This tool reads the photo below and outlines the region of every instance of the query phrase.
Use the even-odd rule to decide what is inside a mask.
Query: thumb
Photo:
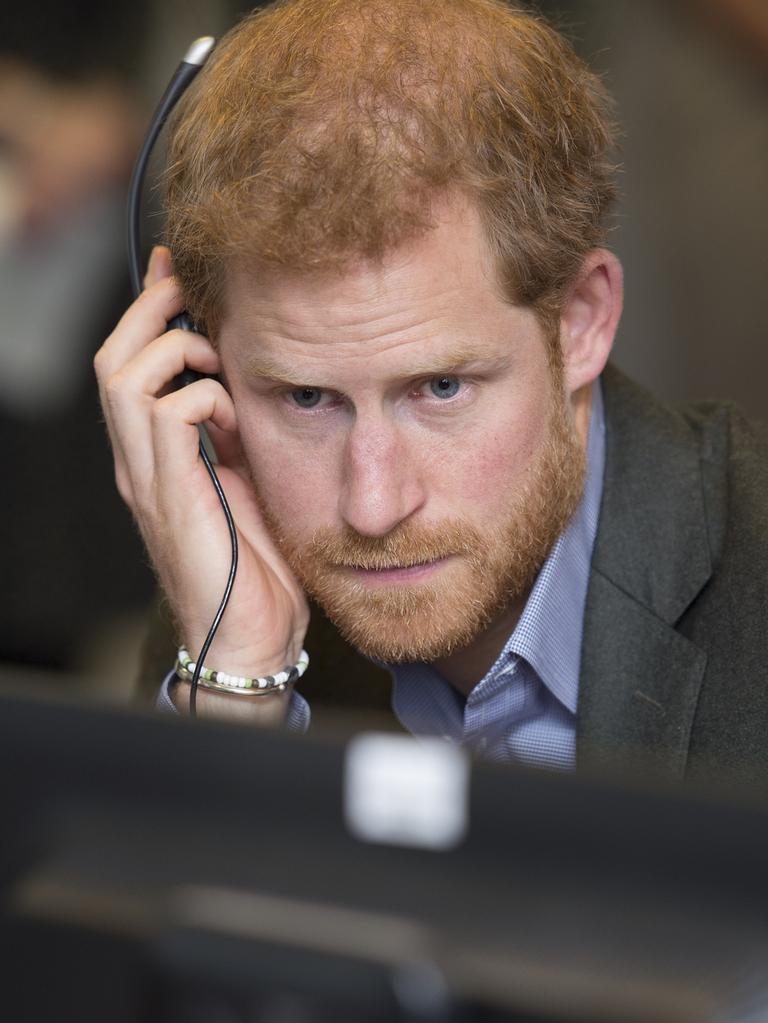
[[[168,247],[158,245],[153,248],[150,257],[144,281],[145,288],[149,288],[158,281],[171,275],[172,271],[172,265],[170,249]]]

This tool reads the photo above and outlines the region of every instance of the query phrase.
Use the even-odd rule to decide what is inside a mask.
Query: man
[[[155,250],[145,292],[106,342],[95,363],[115,454],[117,486],[137,519],[174,617],[179,642],[199,651],[224,587],[230,557],[226,523],[197,453],[197,424],[207,424],[240,536],[240,562],[232,598],[205,664],[217,688],[200,691],[199,711],[305,728],[310,711],[296,691],[249,697],[230,691],[298,664],[309,622],[307,593],[316,600],[349,644],[393,671],[393,709],[406,728],[445,736],[493,757],[561,767],[639,761],[674,777],[765,766],[765,552],[767,492],[765,444],[726,408],[672,413],[605,368],[621,313],[622,273],[616,257],[600,246],[612,197],[610,107],[599,83],[553,31],[493,0],[289,0],[249,18],[223,41],[185,100],[173,130],[168,178],[170,250]],[[167,322],[186,306],[207,336],[167,331]],[[221,377],[167,390],[184,366]],[[167,695],[184,710],[189,686],[167,679]]]

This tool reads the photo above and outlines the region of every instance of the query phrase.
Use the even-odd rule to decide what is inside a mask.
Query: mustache
[[[384,570],[411,567],[432,562],[455,555],[472,556],[480,545],[481,537],[473,526],[463,521],[451,520],[431,526],[402,523],[389,533],[381,537],[364,536],[349,528],[341,532],[328,529],[316,531],[304,552],[307,556],[338,568],[349,568],[367,570]]]

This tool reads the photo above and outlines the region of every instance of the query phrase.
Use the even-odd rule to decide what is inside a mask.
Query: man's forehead
[[[295,271],[285,267],[263,269],[242,264],[230,266],[227,276],[224,300],[224,318],[238,320],[250,312],[277,316],[284,322],[311,325],[316,312],[322,311],[322,322],[333,326],[336,318],[340,325],[379,310],[394,312],[400,307],[431,305],[438,311],[441,304],[459,294],[463,305],[486,301],[492,295],[502,298],[495,263],[490,255],[484,230],[477,211],[467,203],[456,200],[438,205],[432,228],[375,258],[352,256],[325,269]]]
[[[373,299],[354,304],[339,301],[335,292],[313,301],[275,303],[267,298],[244,303],[238,314],[222,325],[221,346],[236,356],[241,365],[249,364],[256,375],[280,377],[284,369],[298,361],[320,365],[325,361],[337,364],[375,359],[377,367],[395,363],[414,367],[414,373],[422,366],[434,366],[436,357],[445,368],[488,356],[498,343],[515,332],[509,314],[491,315],[487,302],[463,301],[453,290],[436,290],[428,295],[395,293],[380,301]]]
[[[337,337],[362,338],[393,334],[418,328],[421,323],[428,332],[437,323],[461,322],[464,310],[483,306],[482,296],[473,294],[470,287],[459,287],[455,282],[437,277],[433,280],[415,267],[413,272],[391,273],[385,280],[377,274],[357,274],[319,279],[311,277],[242,280],[242,287],[232,288],[225,318],[238,330],[253,328],[269,331],[275,329],[291,337],[309,342]]]

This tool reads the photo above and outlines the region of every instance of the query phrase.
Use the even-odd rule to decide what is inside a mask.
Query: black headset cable
[[[216,43],[213,37],[207,36],[196,40],[192,43],[170,81],[152,119],[133,171],[129,187],[127,215],[128,259],[133,293],[136,299],[143,290],[143,279],[140,246],[140,233],[143,187],[150,156],[157,140],[173,108],[202,67]],[[226,519],[231,543],[231,564],[224,593],[199,655],[196,659],[190,687],[189,708],[190,716],[196,717],[196,698],[200,674],[208,651],[217,631],[232,592],[238,563],[238,545],[237,534],[231,510],[205,445],[203,427],[199,427],[201,438],[199,448],[200,456],[216,491]],[[185,312],[169,321],[169,329],[194,330],[194,326]],[[179,385],[184,386],[200,378],[199,374],[187,369],[176,379]]]

